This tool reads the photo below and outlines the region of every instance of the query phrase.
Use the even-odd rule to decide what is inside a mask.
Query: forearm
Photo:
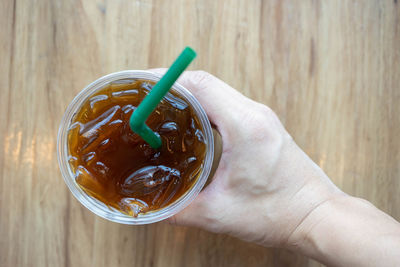
[[[331,266],[400,266],[400,224],[391,217],[379,210],[367,201],[347,196],[340,196],[324,203],[313,211],[302,223],[291,237],[291,248]]]

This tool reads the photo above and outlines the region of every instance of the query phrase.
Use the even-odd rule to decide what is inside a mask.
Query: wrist
[[[316,247],[317,240],[316,233],[318,233],[321,226],[333,222],[331,221],[339,220],[337,210],[336,212],[338,202],[344,203],[352,201],[352,197],[343,193],[339,193],[328,196],[311,210],[304,218],[290,236],[288,242],[287,247],[288,249],[308,255],[312,254],[311,251],[318,250]]]
[[[341,196],[337,195],[326,201],[313,210],[296,230],[292,237],[290,250],[291,249],[313,258],[327,265],[342,266],[377,266],[386,259],[397,258],[392,256],[399,252],[398,248],[400,244],[400,228],[398,223],[394,219],[375,208],[372,204],[365,200],[345,195]]]
[[[309,192],[302,198],[307,198],[309,203],[308,209],[301,211],[300,216],[301,220],[297,224],[288,237],[286,242],[283,247],[287,249],[308,255],[307,250],[313,245],[312,234],[318,224],[329,218],[330,220],[334,220],[335,211],[334,213],[333,210],[334,203],[339,200],[346,200],[352,198],[337,188],[332,189],[328,187],[319,185],[323,188],[316,193],[314,192]]]

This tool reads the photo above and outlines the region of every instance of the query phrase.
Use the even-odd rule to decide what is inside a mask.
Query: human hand
[[[226,233],[244,240],[261,244],[266,246],[287,247],[298,241],[291,239],[291,235],[301,223],[318,205],[343,194],[329,179],[317,165],[298,147],[284,128],[276,115],[271,109],[244,96],[217,78],[203,71],[190,71],[184,73],[178,81],[193,93],[203,106],[210,120],[216,127],[222,138],[223,145],[220,163],[212,181],[186,209],[168,220],[172,223],[199,227],[215,233]],[[162,69],[152,70],[163,73]]]

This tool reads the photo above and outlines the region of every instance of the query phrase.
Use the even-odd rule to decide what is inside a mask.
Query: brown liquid
[[[69,162],[74,172],[77,183],[91,196],[101,201],[105,204],[132,216],[164,207],[181,197],[195,182],[201,171],[206,151],[206,145],[200,122],[188,102],[175,93],[168,93],[146,122],[149,127],[160,134],[163,146],[157,150],[153,149],[129,128],[129,120],[132,113],[151,89],[154,83],[142,79],[129,84],[111,84],[92,95],[82,106],[75,116],[68,133],[69,155]]]

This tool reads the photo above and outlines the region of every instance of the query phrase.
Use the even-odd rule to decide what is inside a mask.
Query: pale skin
[[[365,200],[349,196],[336,187],[322,170],[299,148],[271,109],[246,97],[217,78],[203,71],[192,71],[183,73],[179,82],[191,91],[204,107],[210,120],[216,127],[222,138],[223,150],[220,162],[212,181],[186,209],[168,220],[174,224],[198,227],[216,233],[225,233],[249,242],[254,242],[267,247],[279,247],[289,249],[310,257],[330,266],[400,266],[400,224],[390,216],[381,211]],[[152,71],[163,73],[165,69],[157,69]]]

